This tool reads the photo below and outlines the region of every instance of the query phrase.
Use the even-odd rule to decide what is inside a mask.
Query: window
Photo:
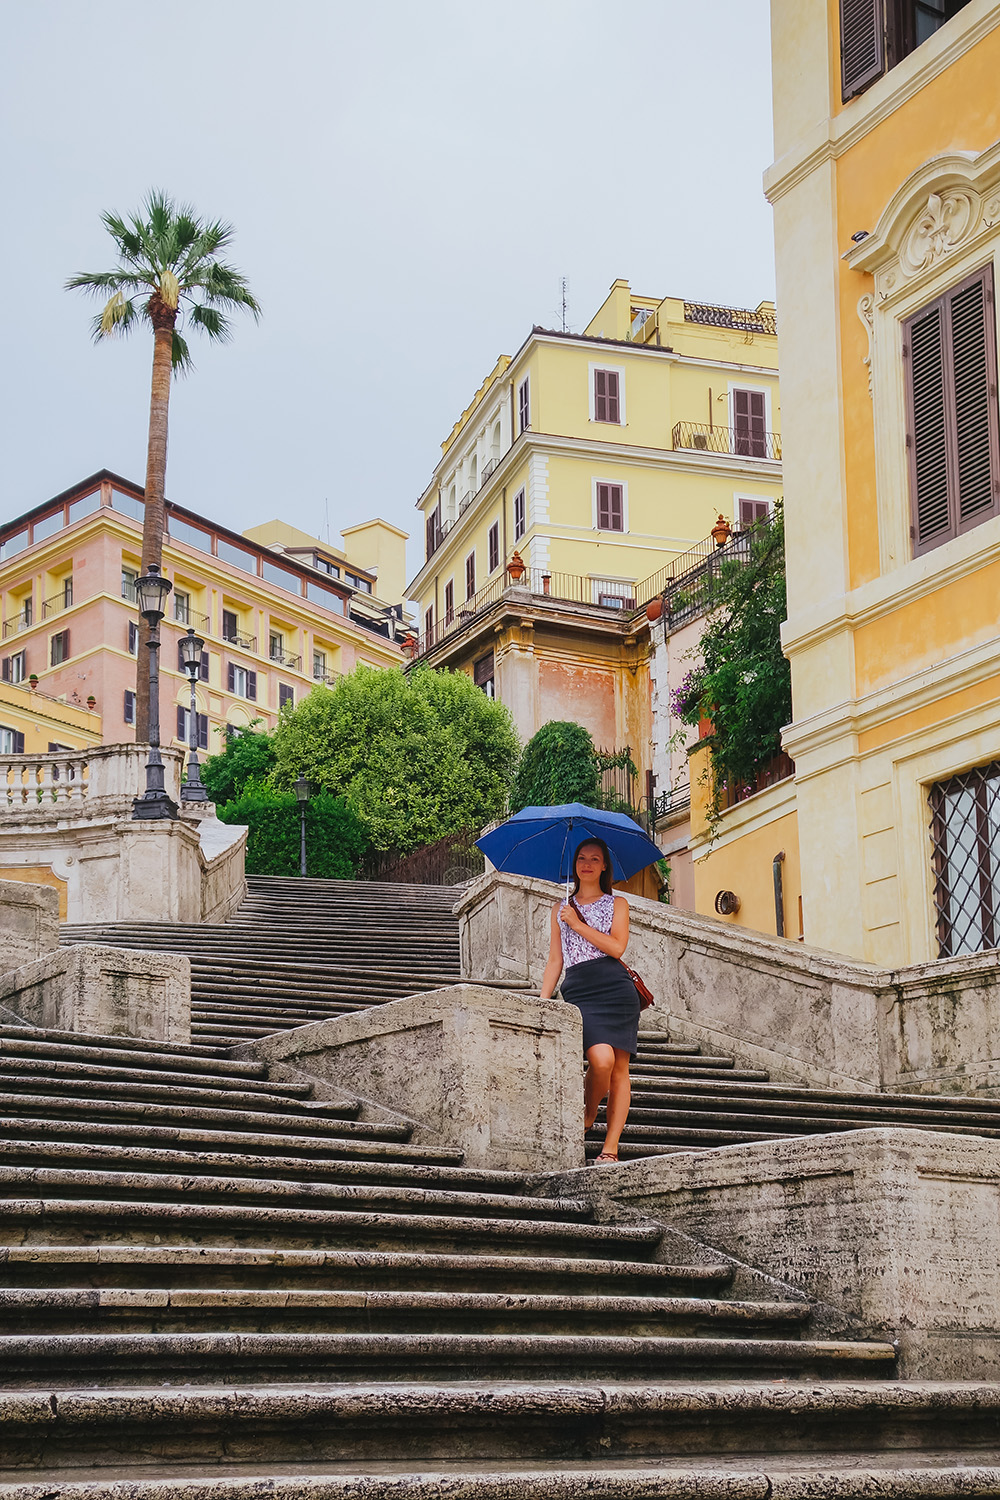
[[[597,529],[605,530],[624,531],[623,485],[617,484],[598,482],[596,486],[597,496]]]
[[[940,958],[988,950],[1000,946],[1000,762],[995,762],[931,786],[929,799],[932,816],[933,865],[935,877],[934,905]]]
[[[177,712],[177,737],[185,745],[190,744],[190,709],[178,705]],[[196,713],[196,729],[197,747],[201,749],[208,749],[208,718],[206,714]]]
[[[50,665],[55,666],[67,661],[70,654],[70,638],[68,629],[53,635],[50,639]]]
[[[23,732],[0,726],[0,753],[7,754],[24,754],[24,736]]]
[[[635,607],[634,598],[634,588],[631,584],[619,583],[612,581],[597,581],[597,603],[604,607],[625,610],[630,610]]]
[[[864,91],[882,74],[912,52],[964,7],[968,0],[840,0],[842,83],[842,96],[845,101]]]
[[[111,494],[112,508],[141,522],[144,520],[145,510],[144,500],[113,487]]]
[[[263,578],[268,581],[296,595],[301,594],[301,581],[299,576],[290,570],[272,563],[267,559],[263,559],[261,565]]]
[[[283,637],[281,633],[272,631],[269,636],[269,656],[271,660],[281,662],[284,656]]]
[[[176,622],[186,625],[191,624],[190,594],[186,592],[175,590],[173,596],[173,617]]]
[[[339,567],[328,559],[318,554],[314,554],[313,562],[315,567],[331,576],[339,578],[340,574]]]
[[[440,544],[441,538],[441,521],[440,502],[427,517],[425,522],[426,538],[426,557],[430,558]]]
[[[239,621],[236,613],[230,610],[222,609],[222,639],[230,643],[235,643],[239,635]]]
[[[740,456],[767,458],[766,405],[766,395],[764,391],[741,389],[734,389],[732,394],[735,453]]]
[[[64,609],[72,606],[73,602],[73,583],[72,574],[63,580],[62,585],[62,600]]]
[[[199,680],[208,681],[209,673],[209,657],[207,651],[202,651],[200,661],[199,676]],[[182,643],[178,640],[178,670],[182,675],[186,675],[181,647]]]
[[[499,532],[499,523],[495,523],[489,528],[488,539],[488,570],[490,574],[498,568],[500,559]]]
[[[371,594],[373,590],[371,581],[351,572],[345,571],[345,581],[358,590],[364,592]]]
[[[445,586],[444,592],[445,614],[445,618],[444,622],[446,626],[452,624],[454,620],[454,580],[449,580]]]
[[[521,383],[518,390],[518,433],[522,433],[530,427],[530,397],[529,380],[527,376]]]
[[[333,612],[344,614],[345,609],[343,596],[309,580],[306,586],[306,594],[309,599]]]
[[[123,711],[124,723],[127,725],[135,725],[135,716],[136,696],[134,691],[129,690],[125,690],[124,695],[124,706]]]
[[[227,685],[230,692],[237,696],[253,700],[257,699],[257,673],[234,663],[229,663],[227,670]]]
[[[139,646],[139,626],[134,622],[129,620],[127,630],[128,653],[132,655],[137,655]]]
[[[495,698],[495,678],[494,655],[492,651],[474,662],[473,673],[475,684],[483,690],[487,697],[491,699]]]
[[[292,686],[284,684],[279,684],[278,694],[279,704],[279,711],[285,709],[294,707],[294,690]]]
[[[997,514],[1000,483],[997,424],[997,371],[994,323],[992,270],[987,268],[967,278],[907,320],[902,330],[907,392],[907,443],[911,501],[911,527],[914,555],[921,554]]]
[[[217,541],[217,554],[219,558],[250,574],[257,575],[257,556],[219,537]]]
[[[467,556],[465,564],[466,592],[466,599],[471,600],[476,592],[476,562],[475,553],[474,551]]]
[[[121,598],[137,603],[136,584],[139,575],[138,570],[123,567],[121,573]]]
[[[325,651],[314,648],[313,655],[313,678],[317,680],[325,678],[327,667],[327,659]]]
[[[619,373],[613,370],[597,369],[594,373],[594,421],[620,424],[619,381]]]
[[[741,497],[738,502],[738,517],[741,529],[748,529],[758,523],[766,523],[770,520],[771,510],[771,502],[767,500],[746,498]]]
[[[26,678],[26,654],[23,650],[3,659],[2,666],[2,680],[6,682],[19,683]]]
[[[182,520],[171,512],[168,512],[168,528],[171,538],[181,541],[207,554],[212,554],[212,538],[211,534]]]
[[[522,487],[515,496],[513,504],[514,514],[514,535],[515,541],[522,537],[526,529],[526,508],[525,491]]]
[[[429,607],[425,610],[424,617],[424,631],[425,637],[429,642],[433,636],[434,620],[434,612],[433,607]]]

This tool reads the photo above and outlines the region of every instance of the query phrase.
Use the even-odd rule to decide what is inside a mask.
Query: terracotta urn
[[[732,529],[729,522],[725,519],[724,515],[720,513],[716,523],[711,532],[711,535],[717,547],[721,548],[726,545],[730,538]]]
[[[507,572],[511,582],[516,585],[519,584],[526,571],[526,566],[518,551],[514,550],[510,560],[507,565]]]
[[[663,609],[663,600],[662,596],[657,596],[656,598],[648,602],[645,609],[647,620],[651,623],[656,621],[661,617]]]

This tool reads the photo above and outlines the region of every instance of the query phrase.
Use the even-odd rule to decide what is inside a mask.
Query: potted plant
[[[86,700],[88,709],[92,711],[95,709],[97,700],[93,694],[90,694]]]
[[[29,686],[32,690],[36,689],[38,685],[38,677],[36,673],[31,673],[28,678]]]

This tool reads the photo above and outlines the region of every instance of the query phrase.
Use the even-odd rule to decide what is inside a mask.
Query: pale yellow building
[[[959,3],[840,6],[836,0],[772,0],[775,161],[765,180],[775,215],[783,383],[788,600],[784,645],[791,663],[794,718],[783,739],[796,775],[725,814],[722,838],[695,863],[700,909],[723,887],[742,897],[740,920],[775,930],[769,900],[773,854],[796,844],[801,868],[802,928],[806,941],[891,967],[1000,945],[1000,472],[996,289],[1000,267],[1000,6],[992,0]]]
[[[619,281],[581,335],[535,328],[514,357],[502,355],[444,442],[432,480],[416,503],[423,516],[426,560],[406,591],[420,612],[416,658],[465,670],[509,706],[523,740],[550,718],[572,718],[589,728],[600,746],[631,745],[644,778],[651,767],[647,630],[629,630],[627,617],[660,592],[676,559],[707,537],[720,514],[731,524],[760,518],[781,491],[780,413],[774,307],[767,302],[752,310],[635,295],[626,281]]]

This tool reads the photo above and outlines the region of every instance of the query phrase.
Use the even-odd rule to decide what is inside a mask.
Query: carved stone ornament
[[[867,354],[863,358],[863,363],[867,369],[869,395],[873,397],[873,379],[872,364],[874,333],[874,297],[871,293],[863,295],[857,305],[857,312],[867,334]]]
[[[972,198],[964,192],[947,191],[940,194],[931,193],[924,208],[914,221],[904,240],[900,254],[900,262],[905,272],[912,276],[927,269],[958,246],[974,224],[975,214]]]

